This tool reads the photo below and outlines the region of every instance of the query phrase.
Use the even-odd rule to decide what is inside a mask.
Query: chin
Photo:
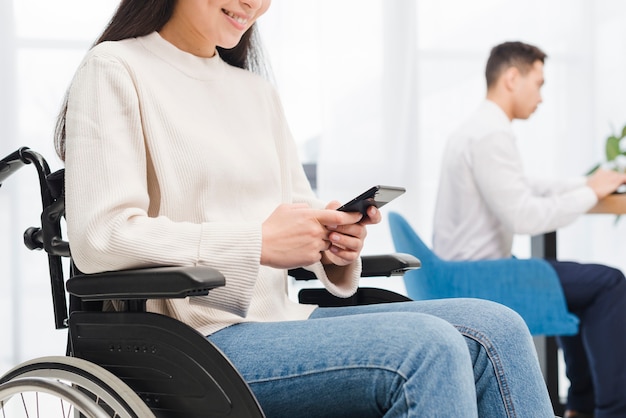
[[[519,116],[518,115],[518,119],[522,119],[525,120],[530,118],[534,113],[535,109],[533,109],[526,112],[525,112]]]
[[[241,41],[242,36],[240,36],[235,39],[230,39],[226,41],[222,42],[218,44],[219,47],[225,49],[231,49],[236,47]]]
[[[229,43],[224,43],[226,44],[218,45],[220,48],[228,50],[231,49],[235,48],[238,44],[238,43],[231,44]]]

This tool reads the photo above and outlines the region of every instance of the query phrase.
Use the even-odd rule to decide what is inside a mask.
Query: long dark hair
[[[144,36],[161,29],[171,18],[177,0],[122,0],[103,32],[92,47],[106,41],[115,41]],[[269,68],[263,57],[263,52],[255,23],[242,37],[238,45],[231,49],[217,48],[220,57],[230,65],[249,70],[269,78],[271,77]],[[61,160],[65,159],[66,116],[68,104],[68,94],[66,93],[56,124],[54,139],[55,149]]]

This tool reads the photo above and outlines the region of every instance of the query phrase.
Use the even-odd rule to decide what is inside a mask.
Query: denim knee
[[[388,383],[377,388],[380,402],[384,405],[390,416],[472,416],[476,408],[476,395],[471,357],[464,337],[448,322],[435,317],[424,318],[424,314],[396,313],[388,316],[383,325],[384,331],[379,334],[377,327],[371,330],[380,336],[380,343],[385,347],[386,355],[384,361],[380,366],[390,368],[402,381],[402,385],[392,385]],[[421,415],[427,411],[431,411],[432,415]],[[393,387],[393,391],[388,390]]]
[[[463,323],[453,323],[462,334],[468,332],[473,335],[489,335],[490,339],[505,338],[507,339],[520,337],[526,341],[530,336],[528,327],[524,320],[517,312],[510,308],[501,304],[487,300],[469,299],[459,299],[463,304],[463,308],[472,313],[474,313],[463,318]]]

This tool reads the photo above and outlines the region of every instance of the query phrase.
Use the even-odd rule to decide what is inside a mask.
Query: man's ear
[[[515,86],[520,75],[519,69],[513,66],[511,66],[505,70],[502,76],[502,82],[506,89],[510,91],[515,89]]]

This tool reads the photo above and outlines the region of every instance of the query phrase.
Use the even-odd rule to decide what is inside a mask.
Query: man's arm
[[[513,233],[524,234],[537,234],[552,231],[573,222],[577,217],[591,208],[597,201],[596,193],[590,188],[584,185],[562,193],[544,196],[535,193],[524,173],[520,156],[511,133],[498,132],[476,140],[471,146],[472,169],[477,186],[490,209],[503,225]]]

